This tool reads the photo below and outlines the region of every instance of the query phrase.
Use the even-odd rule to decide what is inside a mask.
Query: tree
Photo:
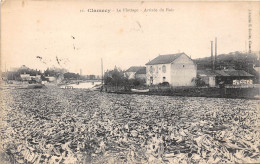
[[[53,76],[57,77],[61,74],[63,74],[69,71],[65,70],[67,69],[52,67],[54,68],[48,68],[44,71],[44,75],[47,76]]]
[[[205,86],[206,85],[204,81],[202,81],[204,80],[199,77],[198,76],[195,80],[195,83],[197,87]]]
[[[139,79],[128,79],[128,78],[120,68],[115,67],[113,70],[107,70],[104,75],[104,81],[105,85],[116,86],[114,87],[123,86],[125,90],[128,90],[134,86],[135,87],[139,86],[143,86],[145,84],[145,80]]]
[[[89,79],[92,80],[96,79],[96,76],[94,75],[89,75]]]
[[[127,85],[128,81],[126,77],[124,76],[124,72],[119,68],[115,67],[113,70],[109,70],[105,72],[104,77],[104,81],[105,85],[108,85],[117,86],[115,87],[119,86],[123,86]]]
[[[68,73],[64,73],[64,79],[79,79],[80,75],[75,73],[67,72]]]
[[[128,81],[129,85],[137,87],[140,86],[144,86],[145,84],[145,80],[143,79],[136,78],[134,79],[129,79]]]

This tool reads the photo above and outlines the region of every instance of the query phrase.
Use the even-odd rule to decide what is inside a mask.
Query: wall
[[[62,74],[60,74],[57,79],[57,83],[61,83],[64,79],[64,75]]]
[[[239,83],[245,83],[243,84],[249,83],[247,84],[253,83],[253,81],[254,77],[246,77],[230,76],[227,77],[223,76],[218,76],[216,79],[216,83],[219,84],[220,82],[224,82],[224,84],[235,85],[237,85],[238,82],[240,86],[241,84]]]
[[[20,74],[20,76],[22,79],[23,80],[31,80],[30,74]]]
[[[170,84],[173,86],[195,86],[195,80],[197,73],[197,68],[195,64],[189,57],[185,55],[182,55],[174,61],[173,62],[171,65],[171,80]]]
[[[209,86],[211,87],[215,87],[216,85],[216,81],[214,76],[207,77],[209,78]]]
[[[135,77],[135,72],[125,72],[126,76],[127,77],[129,78],[127,79],[134,79]]]
[[[48,78],[49,82],[53,82],[56,81],[56,77],[49,76],[45,77]]]
[[[147,65],[146,68],[146,84],[149,85],[151,84],[150,77],[153,77],[153,84],[158,84],[163,82],[163,77],[165,77],[165,81],[170,83],[171,79],[171,72],[170,74],[171,70],[170,71],[171,67],[171,64],[158,64],[156,65]],[[166,72],[163,72],[162,67],[165,65],[166,69]],[[150,70],[151,66],[152,66],[152,71]]]
[[[146,80],[146,74],[135,74],[135,78],[139,79],[143,79]]]
[[[248,80],[243,79],[241,80],[233,80],[233,85],[242,85],[253,84],[253,80],[251,79],[246,79]]]

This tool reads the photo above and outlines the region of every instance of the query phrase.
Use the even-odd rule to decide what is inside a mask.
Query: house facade
[[[22,80],[23,81],[27,81],[31,80],[31,78],[30,74],[29,74],[23,73],[25,74],[20,74],[20,76]]]
[[[41,75],[36,75],[34,76],[30,76],[31,78],[31,80],[36,80],[34,81],[40,82],[41,80]]]
[[[47,78],[49,82],[54,82],[58,79],[54,76],[48,76],[44,77]]]
[[[147,85],[155,85],[164,82],[168,82],[171,86],[175,87],[176,86],[195,86],[195,79],[197,75],[197,67],[194,61],[184,53],[177,53],[179,54],[164,55],[160,55],[151,61],[146,64],[146,81]]]
[[[134,79],[135,77],[136,72],[141,69],[144,69],[146,67],[137,66],[133,66],[131,67],[125,71],[125,76],[129,78],[127,79]]]
[[[142,68],[135,73],[135,78],[138,79],[146,80],[146,67],[144,67]]]
[[[38,82],[42,81],[41,80],[41,75],[37,75],[36,73],[36,75],[32,75],[24,73],[25,74],[20,74],[20,76],[23,82],[24,81],[29,81],[34,80]]]

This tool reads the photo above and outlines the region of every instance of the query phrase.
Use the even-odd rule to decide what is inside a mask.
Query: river
[[[100,82],[84,82],[82,83],[77,84],[73,84],[65,85],[61,86],[61,88],[65,88],[65,86],[67,86],[75,88],[84,88],[88,89],[92,88],[97,85],[100,85],[102,83]]]

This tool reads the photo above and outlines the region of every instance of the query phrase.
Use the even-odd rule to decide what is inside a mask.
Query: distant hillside
[[[259,74],[255,71],[254,67],[255,65],[260,66],[259,55],[260,52],[255,52],[251,54],[241,52],[235,51],[237,52],[232,52],[228,54],[223,54],[217,55],[217,60],[215,66],[216,69],[218,69],[233,68],[239,70],[243,70],[251,74],[255,75],[255,76],[258,82],[259,76]],[[196,62],[198,70],[199,69],[210,69],[212,68],[211,61],[211,57],[209,56],[210,57],[201,58],[193,60]]]
[[[232,52],[228,54],[223,54],[217,55],[216,69],[221,69],[225,67],[232,67],[236,69],[246,69],[254,64],[259,64],[258,56],[257,53],[249,54],[244,53],[240,52]],[[211,56],[203,58],[195,59],[195,61],[198,67],[198,69],[204,69],[211,68]]]

